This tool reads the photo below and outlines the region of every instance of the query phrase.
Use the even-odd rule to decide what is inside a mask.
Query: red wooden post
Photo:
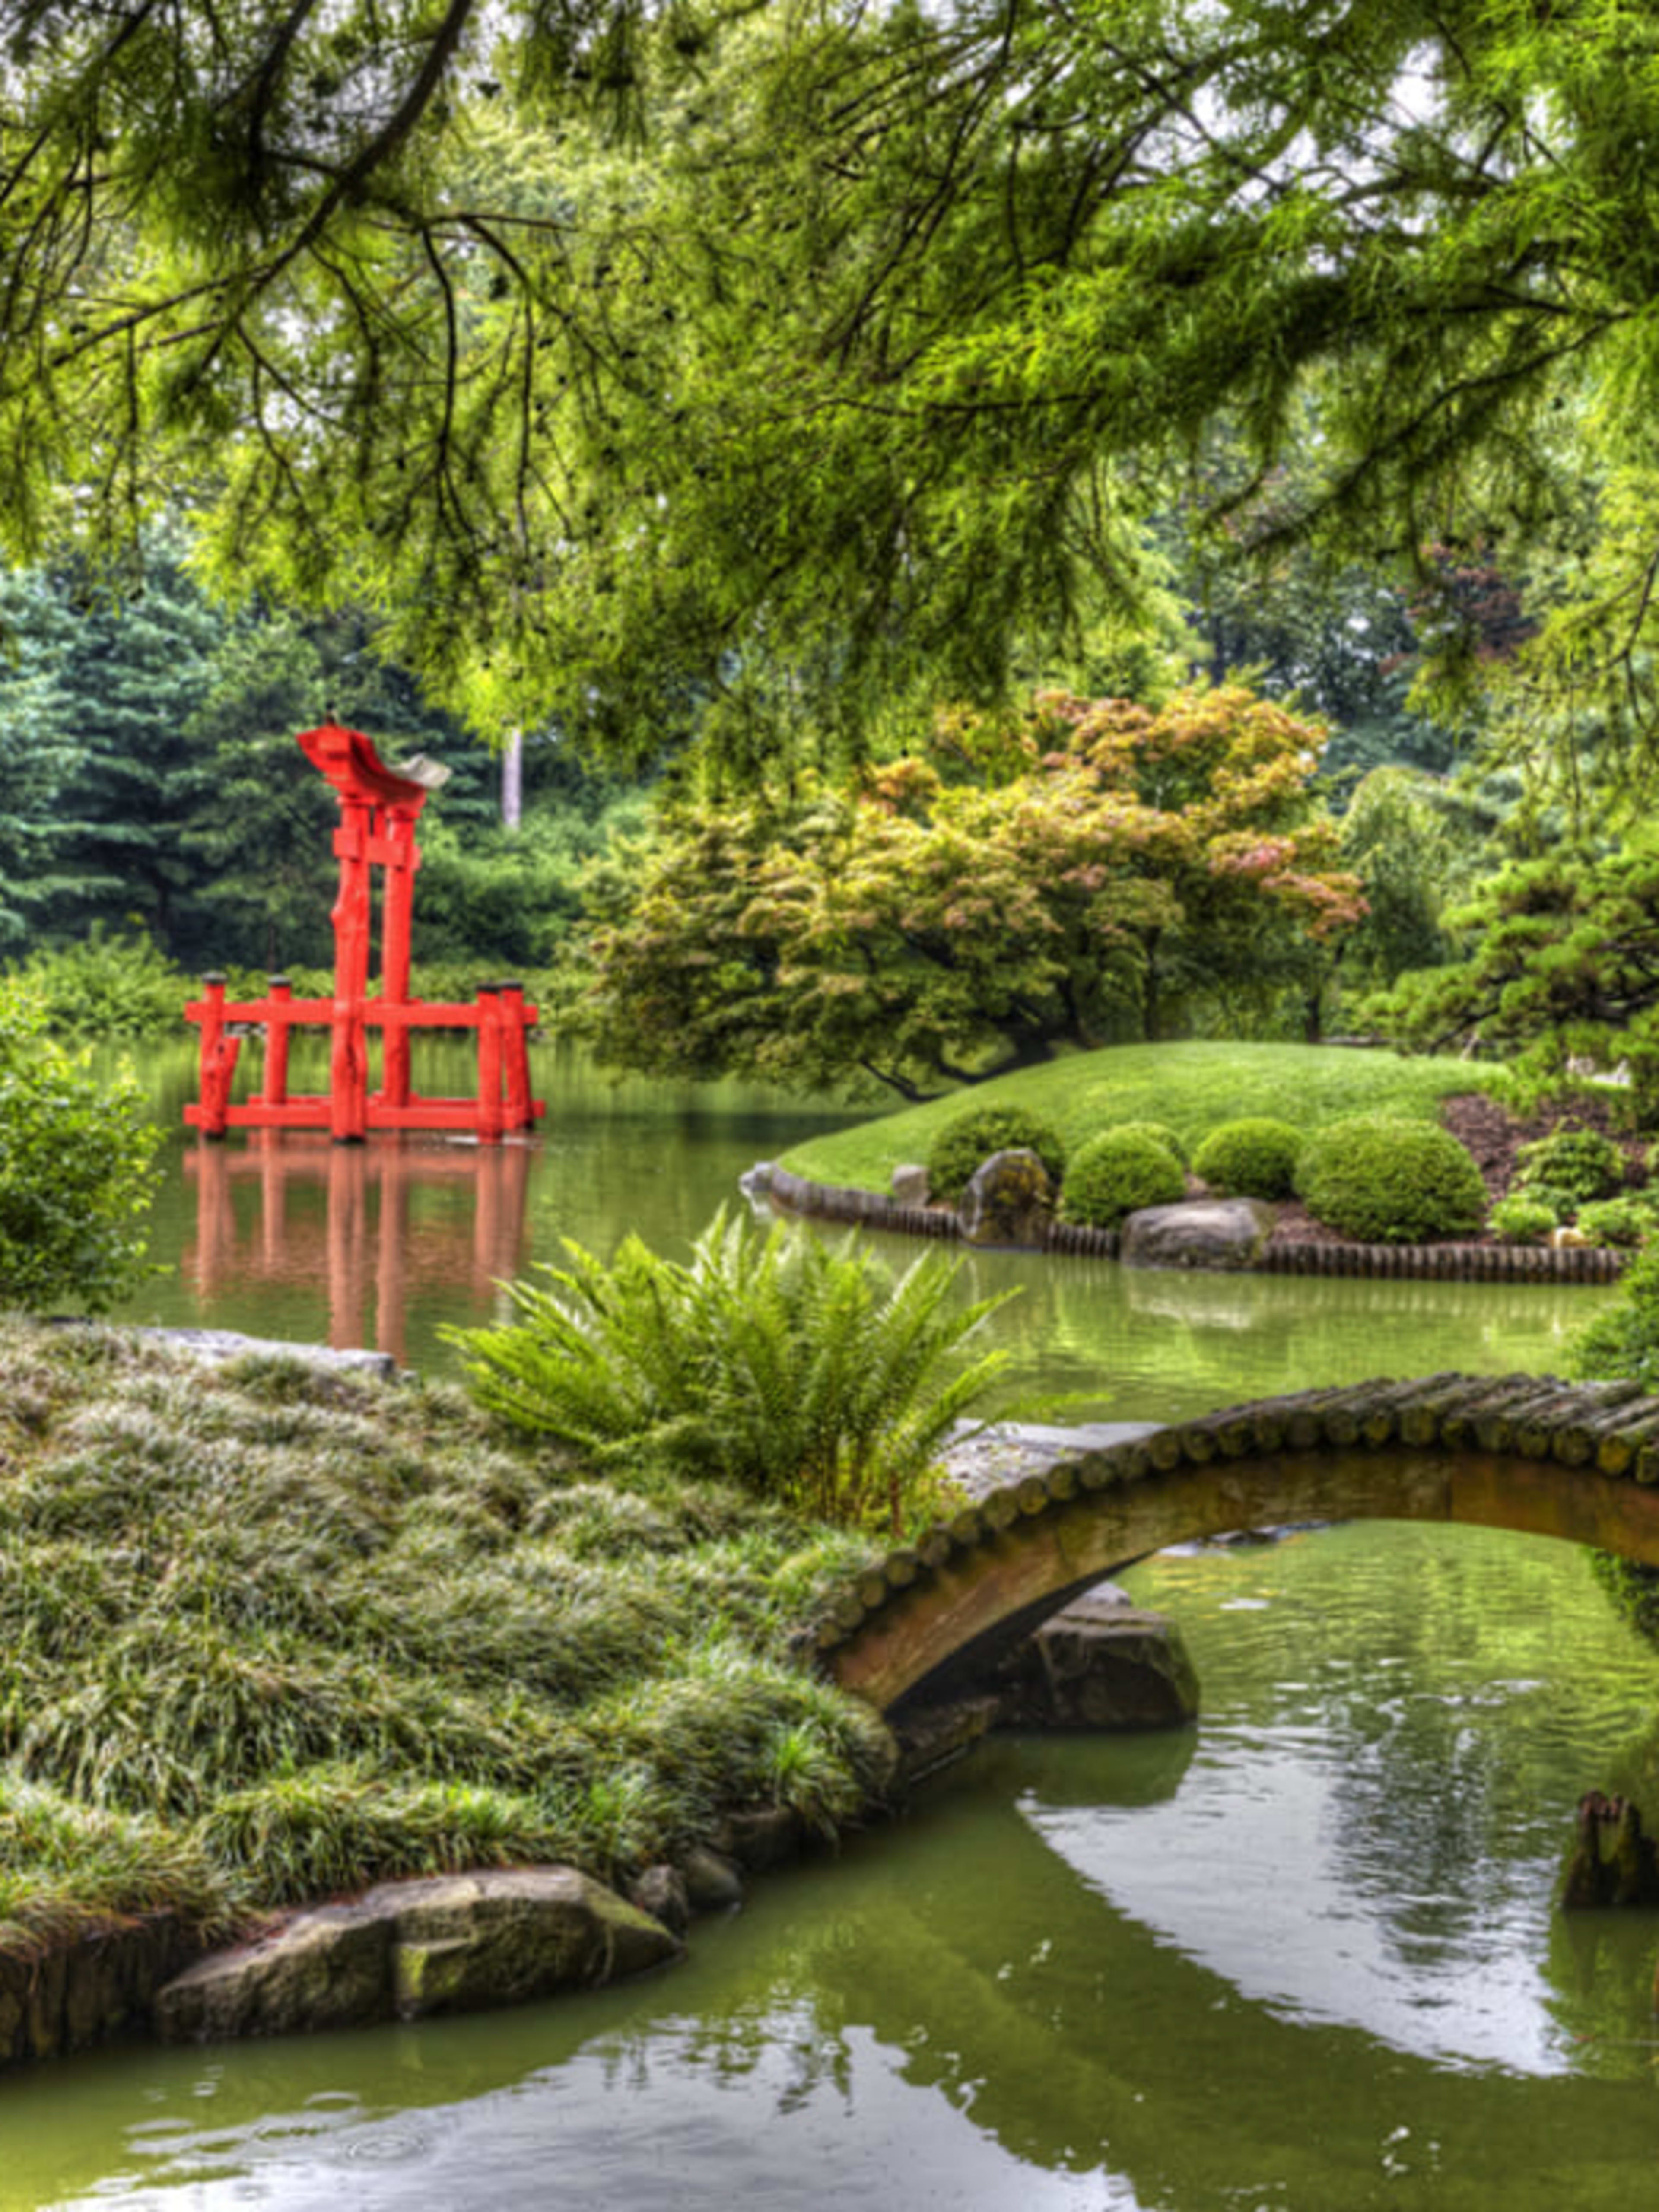
[[[203,977],[205,1003],[202,1016],[200,1066],[201,1102],[199,1124],[206,1136],[221,1137],[227,1133],[229,1094],[240,1048],[240,1038],[227,1035],[224,1012],[226,977],[216,972]]]
[[[266,1006],[266,1036],[262,1088],[258,1095],[259,1103],[280,1105],[287,1103],[290,1025],[289,1013],[292,995],[291,981],[285,975],[273,974],[270,978],[270,991]]]
[[[502,1133],[502,1042],[499,987],[493,983],[479,985],[477,1001],[478,1016],[478,1093],[476,1132],[481,1144],[499,1144]]]
[[[332,914],[336,943],[335,993],[331,1047],[331,1133],[337,1142],[362,1140],[368,1133],[368,1063],[365,1011],[369,962],[372,904],[368,850],[373,810],[366,800],[342,793],[342,824],[335,834],[334,848],[341,861],[339,891]]]
[[[526,1026],[523,983],[516,980],[507,980],[501,984],[501,1045],[505,1085],[505,1127],[511,1131],[522,1130],[532,1125],[526,1041]]]
[[[386,854],[381,970],[383,1006],[387,1009],[408,1004],[411,954],[411,916],[414,877],[421,859],[413,832],[423,792],[414,804],[395,800],[385,809]],[[385,1024],[382,1093],[387,1104],[405,1107],[410,1100],[410,1039],[407,1025],[389,1018]]]

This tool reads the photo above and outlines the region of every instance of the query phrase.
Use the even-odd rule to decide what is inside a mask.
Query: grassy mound
[[[824,1583],[872,1555],[864,1540],[820,1530],[732,1490],[635,1470],[596,1481],[550,1448],[503,1440],[458,1391],[404,1389],[262,1358],[213,1370],[115,1331],[55,1331],[0,1323],[0,1947],[58,1938],[100,1918],[171,1906],[202,1929],[223,1929],[258,1909],[409,1873],[558,1858],[611,1879],[707,1836],[721,1808],[773,1802],[829,1827],[879,1786],[891,1745],[875,1717],[789,1664],[786,1641]]]
[[[1363,1111],[1433,1120],[1442,1098],[1495,1085],[1501,1072],[1456,1060],[1405,1059],[1388,1051],[1286,1045],[1186,1042],[1111,1048],[1006,1075],[920,1106],[814,1139],[785,1156],[782,1165],[813,1181],[875,1190],[886,1190],[895,1165],[927,1159],[935,1133],[968,1105],[1017,1107],[1041,1115],[1055,1127],[1070,1153],[1114,1124],[1149,1121],[1170,1125],[1194,1148],[1212,1128],[1245,1116],[1270,1116],[1306,1131]]]

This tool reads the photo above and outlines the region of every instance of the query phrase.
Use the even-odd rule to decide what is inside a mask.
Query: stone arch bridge
[[[891,1715],[931,1702],[983,1675],[988,1662],[1092,1584],[1170,1543],[1293,1522],[1373,1518],[1455,1522],[1547,1534],[1659,1566],[1659,1400],[1631,1382],[1576,1384],[1541,1376],[1475,1377],[1450,1374],[1320,1389],[1231,1408],[1061,1462],[991,1494],[836,1592],[812,1634],[819,1660],[836,1680]]]

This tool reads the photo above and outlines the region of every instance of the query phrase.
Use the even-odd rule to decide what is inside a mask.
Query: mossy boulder
[[[1045,1164],[1034,1150],[1019,1148],[997,1152],[971,1176],[958,1210],[963,1241],[977,1245],[1042,1246],[1053,1212],[1053,1188]]]
[[[509,2005],[607,1981],[678,1957],[683,1946],[667,1928],[574,1868],[550,1866],[479,1871],[385,1884],[355,1902],[302,1911],[255,1942],[211,1954],[167,1984],[155,1999],[155,2024],[164,2040],[183,2041],[277,2033]]]
[[[1065,1170],[1067,1150],[1057,1129],[1042,1116],[1015,1105],[991,1106],[971,1109],[943,1125],[933,1139],[926,1163],[932,1198],[952,1204],[961,1200],[976,1170],[995,1153],[1010,1150],[1031,1150],[1042,1161],[1053,1185],[1058,1186]]]
[[[1274,1211],[1262,1200],[1244,1198],[1195,1200],[1143,1209],[1129,1216],[1124,1224],[1120,1258],[1127,1267],[1237,1269],[1258,1264],[1274,1226]]]

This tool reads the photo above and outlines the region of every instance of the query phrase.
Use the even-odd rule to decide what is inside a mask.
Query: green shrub
[[[1193,1163],[1195,1174],[1212,1189],[1227,1195],[1243,1194],[1267,1200],[1286,1198],[1293,1194],[1296,1164],[1306,1141],[1306,1133],[1281,1121],[1267,1117],[1247,1117],[1218,1125],[1202,1142]]]
[[[1121,1134],[1127,1132],[1149,1137],[1164,1146],[1182,1168],[1190,1166],[1190,1150],[1184,1139],[1167,1124],[1152,1121],[1131,1121],[1111,1124],[1111,1133]]]
[[[16,978],[42,1010],[45,1029],[55,1035],[74,1037],[140,1038],[182,1031],[184,1001],[192,994],[192,982],[143,933],[110,933],[95,922],[84,940],[59,949],[36,952],[24,963]]]
[[[1543,1187],[1566,1194],[1574,1207],[1616,1194],[1625,1182],[1626,1165],[1623,1152],[1612,1139],[1589,1128],[1562,1127],[1520,1149],[1515,1187],[1527,1193]]]
[[[518,1427],[553,1436],[606,1461],[652,1450],[680,1472],[735,1481],[827,1521],[892,1529],[936,1503],[929,1474],[953,1425],[1002,1370],[1006,1354],[963,1348],[1001,1297],[951,1309],[951,1288],[959,1264],[929,1251],[898,1278],[852,1239],[835,1249],[797,1224],[777,1224],[763,1237],[747,1216],[720,1214],[695,1245],[690,1267],[667,1261],[630,1237],[609,1266],[568,1239],[564,1269],[542,1266],[547,1285],[509,1285],[518,1324],[443,1332],[460,1350],[478,1402]]]
[[[1115,1227],[1130,1213],[1146,1206],[1177,1202],[1186,1196],[1186,1176],[1179,1163],[1157,1139],[1126,1127],[1104,1132],[1079,1148],[1067,1171],[1062,1186],[1060,1212],[1066,1220],[1105,1227]]]
[[[1423,1122],[1362,1115],[1334,1122],[1310,1134],[1297,1166],[1297,1188],[1315,1216],[1345,1237],[1364,1242],[1408,1243],[1462,1235],[1480,1229],[1486,1216],[1486,1193],[1479,1170],[1468,1150],[1447,1132]]]
[[[1655,1214],[1651,1205],[1638,1196],[1623,1196],[1601,1200],[1580,1207],[1574,1226],[1595,1246],[1633,1247],[1643,1243],[1655,1229]]]
[[[931,1194],[937,1199],[955,1203],[980,1165],[998,1151],[1027,1148],[1039,1155],[1054,1186],[1060,1182],[1066,1166],[1066,1146],[1055,1127],[1042,1116],[1017,1106],[989,1106],[969,1110],[945,1124],[933,1139],[927,1159]]]
[[[1559,1221],[1555,1207],[1531,1194],[1511,1194],[1492,1206],[1487,1224],[1504,1243],[1535,1244],[1545,1242]]]
[[[144,1222],[157,1180],[152,1163],[159,1136],[131,1071],[102,1080],[94,1075],[86,1053],[73,1053],[47,1036],[46,1010],[37,995],[15,981],[0,984],[0,1304],[37,1312],[63,1304],[88,1315],[106,1310],[146,1273]]]
[[[1613,1553],[1592,1551],[1590,1557],[1593,1574],[1620,1617],[1648,1643],[1659,1647],[1659,1570]]]
[[[1553,1225],[1570,1222],[1578,1212],[1580,1201],[1571,1190],[1554,1184],[1517,1182],[1507,1195],[1510,1200],[1522,1200],[1529,1204],[1547,1209],[1553,1217]]]

